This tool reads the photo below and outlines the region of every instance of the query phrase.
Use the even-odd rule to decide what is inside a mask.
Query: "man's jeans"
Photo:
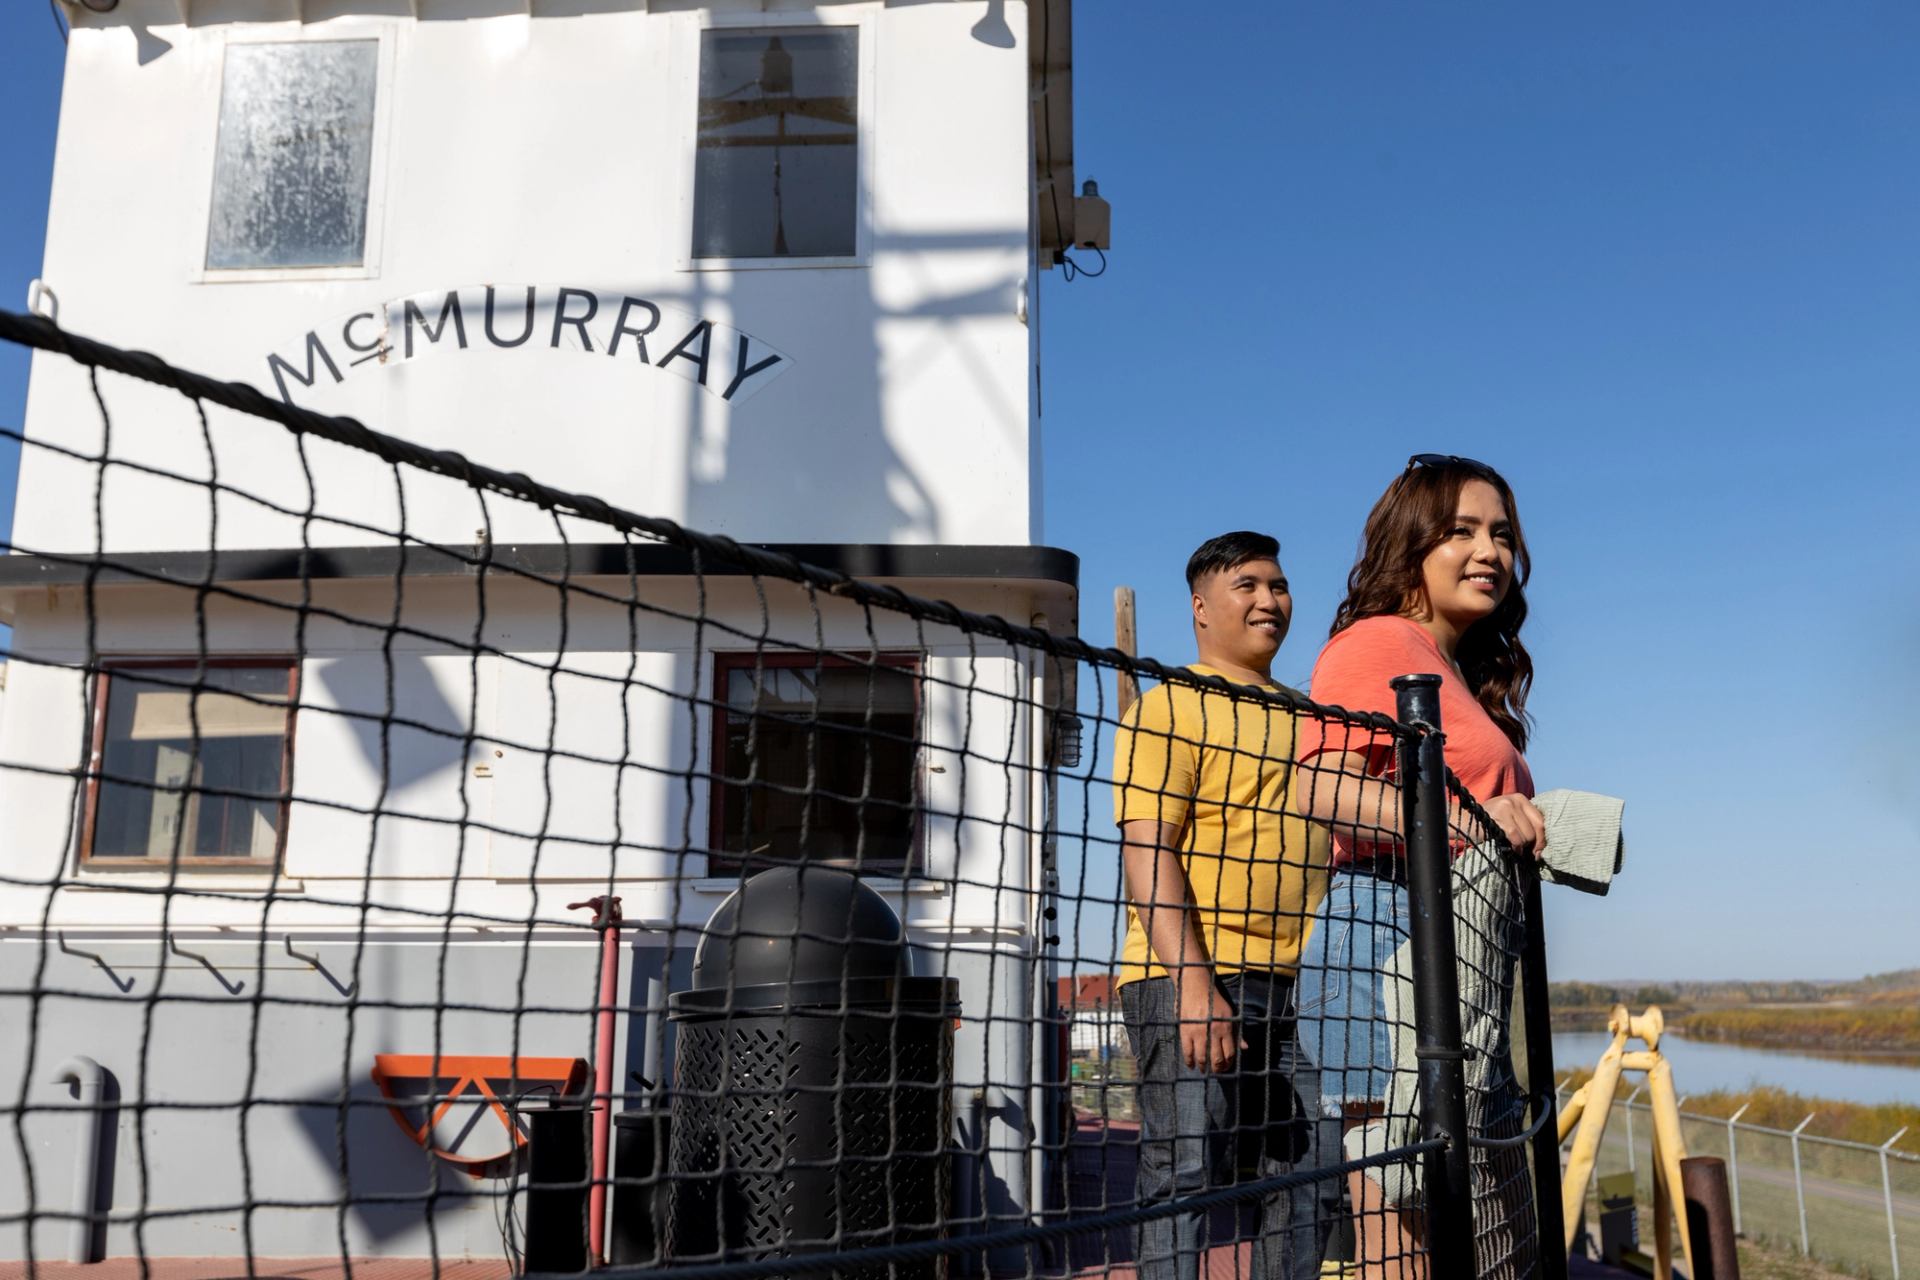
[[[1317,1168],[1339,1149],[1338,1122],[1321,1118],[1318,1073],[1298,1046],[1292,978],[1268,972],[1226,975],[1217,984],[1237,1013],[1238,1036],[1248,1044],[1227,1072],[1216,1075],[1183,1064],[1178,1011],[1171,979],[1138,980],[1120,988],[1123,1011],[1139,1067],[1139,1100],[1142,1126],[1136,1190],[1143,1205],[1299,1169]],[[1252,1280],[1307,1280],[1318,1275],[1340,1188],[1332,1182],[1273,1193],[1261,1199],[1259,1233],[1253,1245]],[[1134,1254],[1140,1280],[1196,1280],[1208,1241],[1207,1214],[1155,1219],[1134,1228]]]

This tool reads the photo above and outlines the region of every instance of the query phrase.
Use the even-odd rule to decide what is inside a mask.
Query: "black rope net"
[[[1528,869],[1501,840],[1497,829],[1450,777],[1449,801],[1459,808],[1449,830],[1450,844],[1458,855],[1451,864],[1450,882],[1463,1043],[1469,1054],[1464,1064],[1465,1108],[1470,1139],[1471,1194],[1474,1205],[1474,1252],[1478,1275],[1506,1277],[1536,1274],[1541,1246],[1526,1144],[1532,1132],[1528,1114],[1550,1126],[1554,1112],[1551,1099],[1530,1102],[1528,1064],[1523,1041],[1515,1036],[1515,1023],[1524,1024],[1519,962],[1526,953],[1527,930],[1539,924],[1529,914]],[[1536,877],[1532,904],[1536,916],[1538,899]],[[1544,1078],[1551,1090],[1551,1069]]]
[[[163,1276],[172,1258],[226,1258],[251,1276],[288,1257],[351,1271],[373,1260],[418,1259],[418,1274],[668,1267],[688,1277],[1054,1275],[1128,1268],[1153,1278],[1445,1273],[1434,1171],[1451,1148],[1423,1096],[1402,808],[1408,780],[1376,765],[1423,731],[1087,645],[1074,637],[1071,581],[953,579],[937,599],[633,513],[66,334],[45,321],[0,313],[0,338],[39,348],[35,376],[84,380],[91,421],[24,436],[22,482],[80,495],[64,536],[8,544],[0,590],[11,632],[0,722],[0,1058],[10,1142],[0,1165],[0,1256],[36,1264],[117,1256]],[[1469,801],[1454,806],[1451,932],[1478,1270],[1532,1276],[1560,1245],[1540,1235],[1524,1139],[1542,1120],[1511,1067],[1515,960],[1539,932],[1525,908],[1528,876]]]

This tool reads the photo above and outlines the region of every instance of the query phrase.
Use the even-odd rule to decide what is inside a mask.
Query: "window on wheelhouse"
[[[289,772],[296,681],[294,663],[286,659],[246,660],[115,665],[97,676],[92,755],[94,777],[83,838],[83,861],[95,867],[169,864],[269,868],[277,864],[287,828],[286,782]]]
[[[701,38],[693,214],[693,259],[845,258],[856,254],[858,210],[858,29],[852,27],[785,28],[774,32],[704,31]]]
[[[920,701],[917,656],[887,653],[859,661],[808,654],[721,654],[715,658],[714,773],[710,870],[713,874],[751,873],[773,863],[804,861],[834,864],[885,876],[905,875],[911,866],[918,833],[916,814]]]
[[[365,260],[378,61],[378,40],[232,43],[225,53],[206,258],[209,270],[361,266]]]

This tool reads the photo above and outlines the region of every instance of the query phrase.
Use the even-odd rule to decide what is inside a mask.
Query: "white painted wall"
[[[274,390],[270,352],[306,367],[306,334],[327,344],[344,378],[287,383],[297,402],[644,511],[749,540],[1027,543],[1038,538],[1027,330],[1018,312],[1028,276],[1031,174],[1024,5],[1006,5],[1009,49],[974,37],[984,0],[933,4],[535,0],[530,13],[483,0],[421,0],[418,21],[395,0],[305,0],[302,24],[291,1],[193,0],[187,27],[178,0],[126,0],[109,16],[76,11],[63,96],[44,275],[71,330]],[[703,24],[742,20],[857,24],[870,58],[861,107],[868,129],[869,260],[859,267],[687,270],[695,64]],[[223,53],[229,41],[374,36],[383,48],[369,268],[218,279],[202,269]],[[473,307],[487,286],[539,286],[544,304],[564,285],[600,298],[596,321],[551,343],[550,312],[526,347],[497,348],[469,313],[467,350],[417,337],[414,360],[351,366],[342,321],[418,296],[431,316],[454,289]],[[108,377],[113,454],[201,478],[209,469],[198,417],[180,396]],[[14,533],[23,550],[92,546],[92,470],[26,449]],[[106,537],[114,549],[179,549],[207,538],[205,490],[116,471]],[[280,429],[213,413],[220,480],[299,510],[308,500],[299,462]],[[57,357],[35,361],[25,428],[34,439],[94,450],[102,428],[84,373]],[[662,309],[649,354],[656,362],[697,316],[715,322],[707,388],[690,381],[691,361],[644,367],[631,347],[605,354],[620,300],[632,296]],[[399,523],[390,479],[322,446],[312,452],[320,509],[391,529]],[[483,519],[467,492],[408,481],[407,526],[434,539],[468,541]],[[220,502],[223,546],[297,544],[298,523],[241,500]],[[742,333],[785,361],[724,401]],[[552,540],[552,525],[534,511],[500,511],[496,539]],[[312,539],[340,546],[380,541],[361,530],[319,524]]]
[[[1069,1024],[1070,1050],[1075,1053],[1097,1054],[1103,1051],[1130,1053],[1130,1044],[1122,1015],[1118,1008],[1077,1010],[1072,1013]]]

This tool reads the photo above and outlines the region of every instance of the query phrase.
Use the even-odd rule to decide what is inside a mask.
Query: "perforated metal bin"
[[[667,1252],[670,1262],[774,1257],[926,1239],[942,1235],[947,1214],[953,1021],[958,1011],[958,980],[915,975],[899,918],[882,897],[848,873],[816,866],[769,870],[751,878],[716,910],[695,953],[692,988],[669,997],[669,1016],[679,1024],[671,1112]],[[847,1267],[835,1274],[861,1280],[941,1276],[945,1267],[930,1261],[908,1266]]]

